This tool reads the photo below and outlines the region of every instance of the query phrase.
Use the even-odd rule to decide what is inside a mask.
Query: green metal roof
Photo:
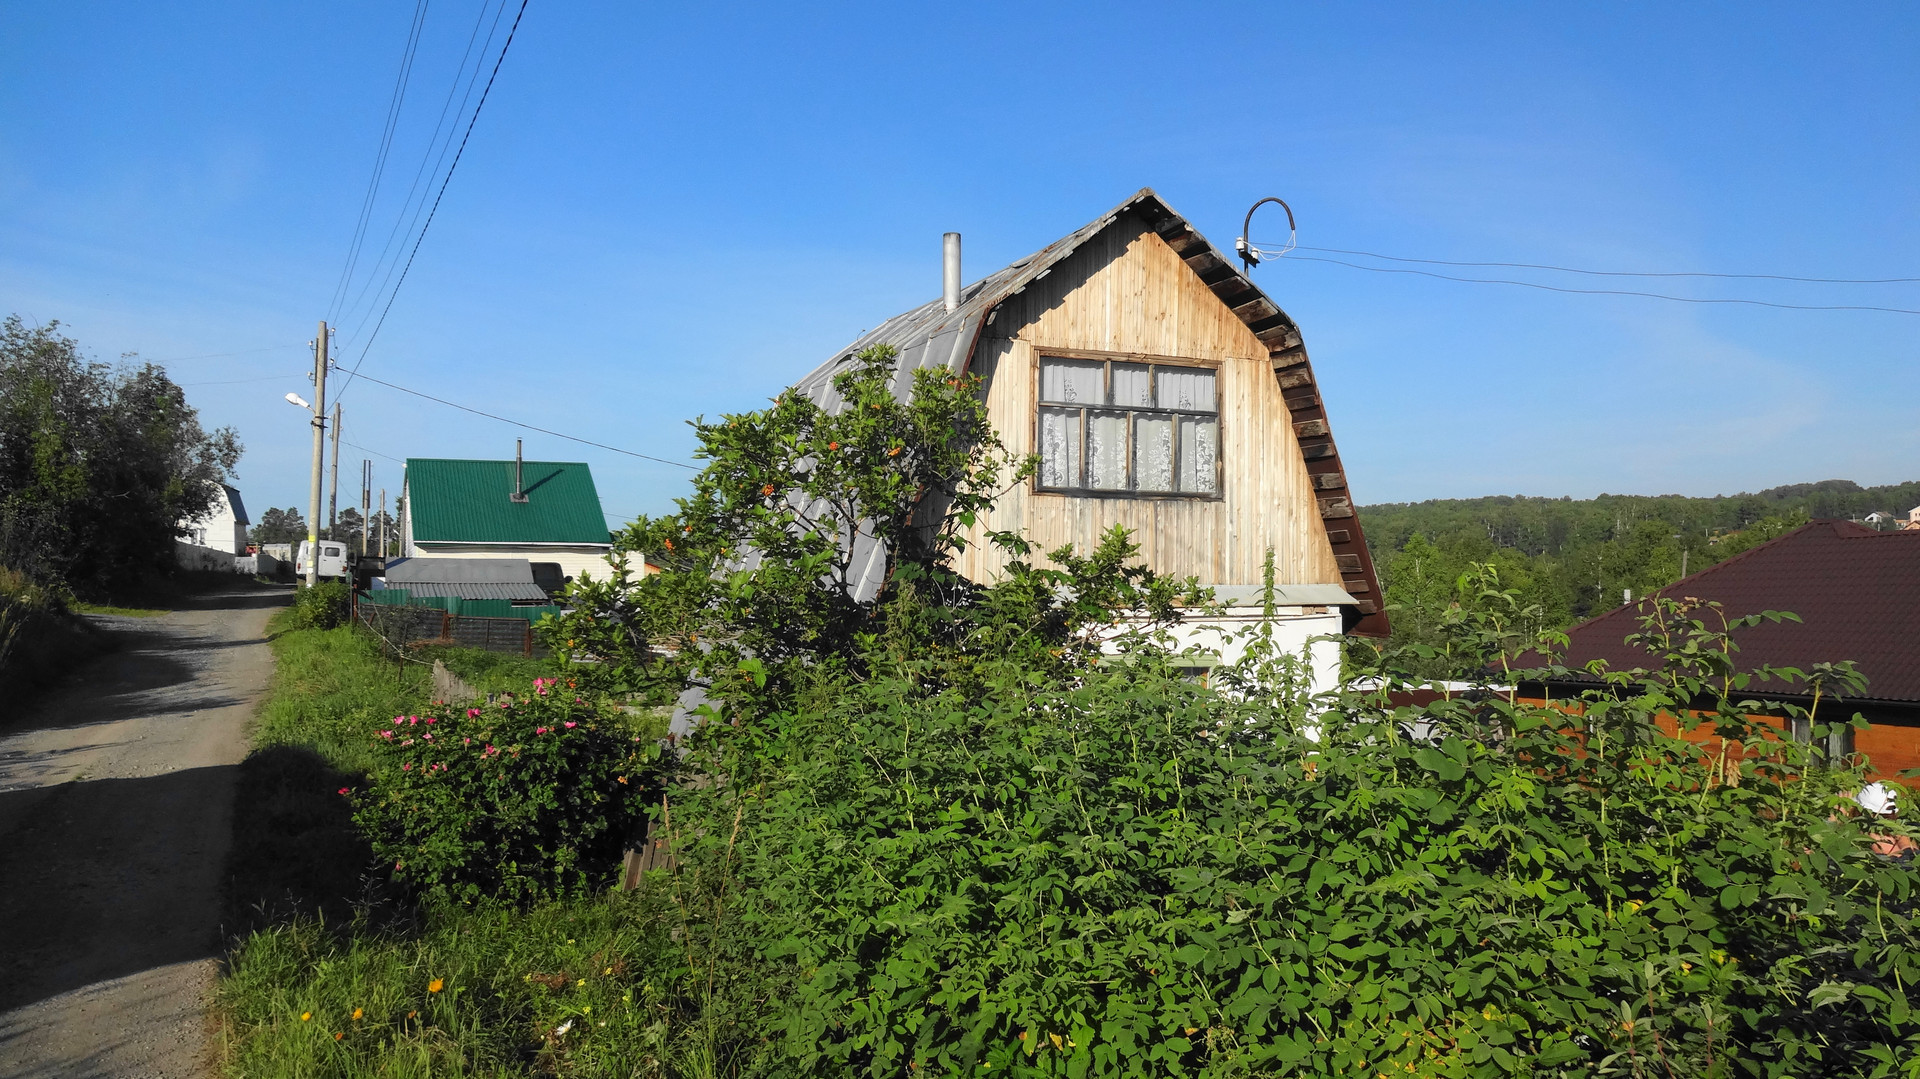
[[[513,502],[514,461],[409,458],[406,467],[414,541],[488,543],[610,543],[610,538],[590,469],[586,463],[524,461],[522,468],[526,503]]]

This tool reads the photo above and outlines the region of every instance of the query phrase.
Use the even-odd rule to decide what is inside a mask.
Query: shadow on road
[[[0,993],[0,1012],[94,983],[173,963],[213,956],[219,951],[220,870],[203,846],[226,824],[238,768],[227,766],[188,769],[146,778],[79,781],[51,789],[0,792],[0,814],[8,814],[14,800],[26,801],[23,818],[0,852]]]
[[[318,754],[302,746],[275,745],[253,751],[239,767],[226,900],[226,934],[236,942],[254,930],[299,917],[317,915],[331,925],[345,925],[357,913],[376,913],[392,905],[384,875],[373,872],[371,848],[353,825],[349,800],[338,791],[359,785],[360,778],[335,769]]]

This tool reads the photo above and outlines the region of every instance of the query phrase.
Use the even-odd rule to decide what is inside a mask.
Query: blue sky
[[[412,271],[365,360],[368,374],[537,424],[669,459],[689,456],[688,417],[754,408],[875,322],[938,293],[940,233],[964,232],[969,280],[1040,247],[1149,185],[1226,248],[1253,199],[1275,193],[1296,208],[1302,245],[1442,259],[1831,277],[1920,277],[1920,9],[1909,5],[1043,5],[645,5],[533,2]],[[60,322],[97,356],[163,360],[210,425],[235,425],[247,446],[239,483],[252,507],[306,505],[308,429],[282,393],[307,390],[305,344],[333,300],[373,161],[414,5],[92,4],[10,3],[0,43],[0,312]],[[1834,476],[1881,484],[1920,477],[1920,316],[1684,304],[1449,282],[1289,259],[1259,268],[1255,278],[1302,326],[1360,502],[1494,494],[1725,493]],[[345,392],[347,441],[390,456],[505,457],[518,431],[362,382]],[[430,7],[372,233],[384,242],[423,154],[482,0],[438,0]],[[1920,309],[1920,285],[1852,286],[1688,279],[1614,281],[1534,274],[1559,285]],[[529,434],[529,457],[591,461],[611,517],[669,509],[688,472]],[[342,317],[335,356],[358,362],[367,326]],[[344,487],[355,487],[362,450],[342,448]],[[378,483],[397,489],[399,465],[374,456]],[[1273,216],[1255,240],[1283,239]]]

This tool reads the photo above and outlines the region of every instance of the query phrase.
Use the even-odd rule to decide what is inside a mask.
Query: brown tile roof
[[[1731,618],[1769,610],[1795,612],[1802,622],[1765,623],[1735,635],[1743,671],[1765,664],[1804,668],[1811,663],[1850,660],[1870,679],[1863,699],[1920,702],[1920,531],[1879,532],[1844,520],[1818,520],[1666,587],[1658,595],[1718,601]],[[1572,628],[1565,664],[1576,668],[1595,658],[1605,659],[1612,670],[1649,666],[1653,657],[1623,641],[1640,627],[1634,607],[1622,607]],[[1764,694],[1765,682],[1749,688]]]

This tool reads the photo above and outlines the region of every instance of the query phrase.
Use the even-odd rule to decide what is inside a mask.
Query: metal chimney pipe
[[[515,477],[515,488],[510,500],[515,503],[526,503],[528,499],[524,491],[523,480],[523,467],[522,452],[523,440],[516,438]]]
[[[961,301],[961,235],[957,232],[946,232],[943,237],[943,293],[945,310],[951,312],[956,310]]]

